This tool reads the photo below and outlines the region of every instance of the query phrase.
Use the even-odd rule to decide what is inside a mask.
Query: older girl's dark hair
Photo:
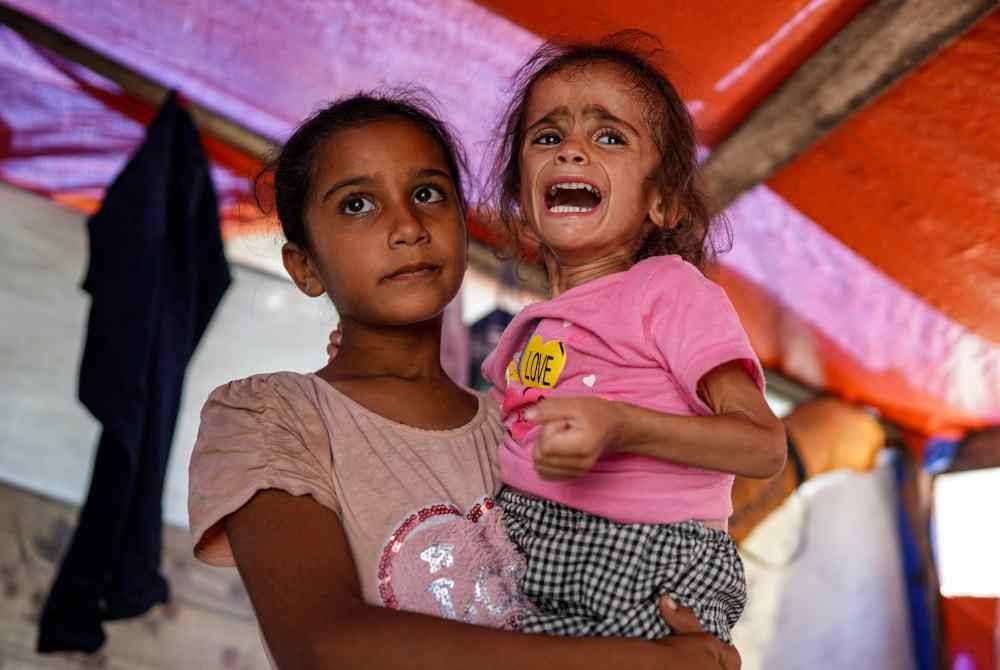
[[[256,197],[261,210],[268,211],[262,201],[263,183],[273,178],[274,205],[286,239],[304,249],[311,248],[305,217],[306,205],[313,186],[317,157],[324,141],[339,131],[391,119],[398,119],[412,122],[424,131],[441,150],[454,183],[455,197],[463,217],[467,215],[468,207],[463,183],[468,173],[466,155],[446,123],[437,115],[432,97],[425,91],[411,88],[377,92],[364,92],[336,100],[309,116],[293,133],[256,179]]]
[[[616,66],[631,80],[636,95],[644,108],[644,115],[661,159],[650,177],[662,192],[668,212],[676,216],[677,224],[671,228],[656,228],[649,232],[634,257],[634,262],[653,256],[677,254],[700,269],[729,243],[728,225],[724,218],[713,216],[709,200],[699,184],[696,141],[693,123],[686,106],[671,82],[653,62],[663,51],[656,37],[640,31],[630,30],[613,34],[595,42],[549,42],[541,46],[514,75],[512,99],[505,111],[501,135],[497,138],[490,182],[490,190],[497,217],[505,230],[515,255],[523,254],[519,232],[523,222],[519,206],[521,177],[520,154],[527,123],[526,112],[532,91],[539,81],[558,72],[600,63]]]

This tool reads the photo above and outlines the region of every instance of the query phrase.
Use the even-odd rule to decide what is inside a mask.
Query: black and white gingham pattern
[[[621,524],[546,500],[526,496],[506,488],[498,496],[497,502],[502,506],[509,535],[527,557],[527,569],[522,583],[524,592],[536,608],[521,618],[520,629],[526,632],[574,636],[621,636],[654,640],[671,633],[658,611],[659,596],[668,594],[680,605],[692,608],[707,632],[731,643],[730,631],[743,611],[746,601],[745,573],[735,545],[728,534],[692,521],[672,524]]]

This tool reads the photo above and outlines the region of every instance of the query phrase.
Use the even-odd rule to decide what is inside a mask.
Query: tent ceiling
[[[997,138],[998,91],[989,74],[1000,70],[996,41],[1000,15],[995,14],[771,180],[747,194],[731,207],[737,246],[723,261],[722,275],[764,360],[800,379],[876,405],[893,418],[922,430],[1000,420],[1000,290],[997,179],[1000,162]],[[376,0],[366,4],[279,1],[269,4],[114,2],[97,8],[66,0],[19,0],[11,3],[99,51],[268,137],[282,139],[303,114],[335,96],[381,84],[420,83],[432,89],[476,160],[493,132],[507,77],[546,35],[589,36],[636,23],[659,34],[671,51],[674,71],[708,142],[721,140],[758,102],[866,3],[855,0],[821,0],[755,3],[749,1],[596,3],[441,0],[432,10],[417,0]],[[0,178],[79,206],[92,205],[138,141],[149,111],[109,82],[0,31],[0,121]],[[250,162],[216,150],[216,176],[230,223],[258,217],[247,201]]]

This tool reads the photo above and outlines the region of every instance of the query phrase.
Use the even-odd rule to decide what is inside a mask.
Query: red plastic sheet
[[[1000,667],[1000,659],[998,655],[1000,640],[1000,629],[998,615],[998,600],[990,598],[966,598],[946,598],[942,600],[942,616],[946,651],[949,667],[959,670],[995,670]]]

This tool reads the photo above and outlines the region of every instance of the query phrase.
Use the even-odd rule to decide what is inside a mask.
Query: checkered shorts
[[[573,636],[620,636],[655,640],[671,633],[659,612],[658,601],[665,594],[694,611],[706,631],[726,642],[731,642],[730,630],[743,611],[747,599],[744,569],[731,536],[693,521],[668,524],[621,524],[550,501],[526,496],[505,487],[496,498],[502,509],[510,537],[526,556],[527,568],[521,586],[536,609],[521,616],[520,629],[526,632]]]

